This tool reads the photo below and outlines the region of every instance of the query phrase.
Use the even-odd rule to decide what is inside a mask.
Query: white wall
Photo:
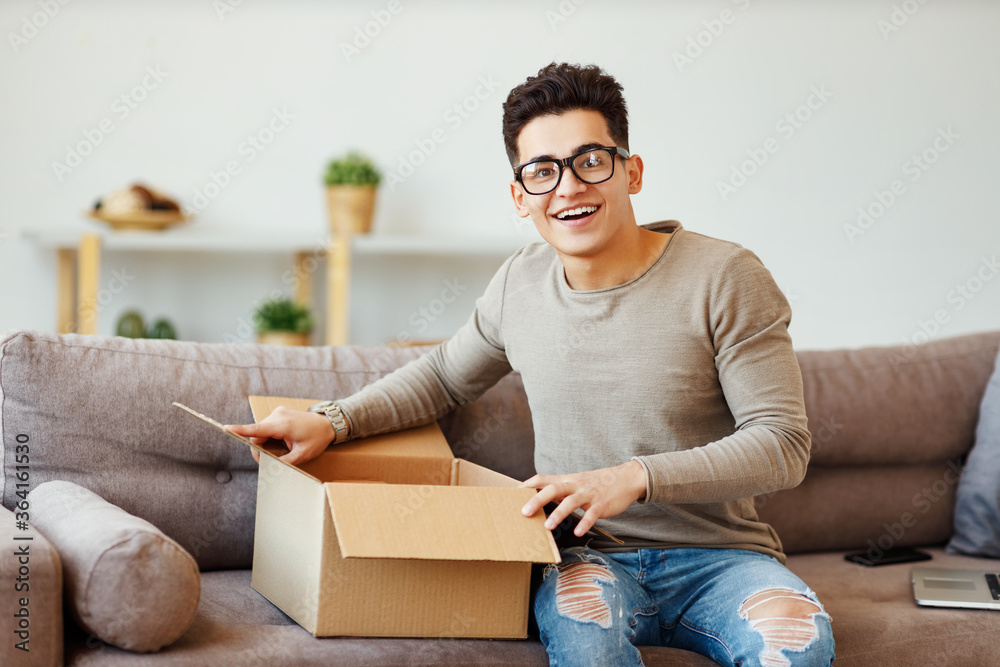
[[[551,59],[598,63],[624,83],[631,114],[631,148],[646,161],[645,189],[634,200],[640,222],[676,217],[692,230],[740,242],[760,254],[794,305],[793,337],[799,348],[858,346],[920,340],[1000,327],[996,162],[1000,149],[1000,5],[985,0],[833,2],[717,0],[701,2],[515,1],[495,3],[399,0],[393,15],[387,2],[124,0],[19,0],[0,3],[2,105],[0,109],[0,327],[55,328],[54,256],[19,237],[19,229],[94,229],[79,214],[100,195],[141,178],[193,204],[213,173],[236,159],[242,170],[198,215],[195,225],[244,235],[279,228],[321,232],[326,225],[319,179],[326,158],[353,146],[365,149],[390,173],[438,127],[447,139],[402,184],[381,191],[376,228],[379,233],[505,235],[514,245],[537,237],[516,225],[508,195],[509,172],[500,137],[501,104],[508,90]],[[281,284],[290,257],[106,254],[102,285],[117,267],[137,276],[102,312],[102,333],[110,333],[114,315],[129,306],[174,318],[185,337],[219,342],[237,333],[255,301]],[[352,340],[376,344],[400,334],[444,337],[465,320],[476,295],[500,261],[389,260],[365,262],[354,275]],[[424,331],[414,332],[410,317],[433,300],[450,277],[469,288]],[[52,167],[107,118],[114,128],[71,173],[56,174]],[[268,125],[277,110],[293,118],[253,160],[240,144]],[[895,180],[897,193],[885,212],[857,234],[848,234],[861,206],[878,212],[878,192],[890,191]],[[768,159],[732,193],[718,189],[753,154]],[[343,51],[378,16],[392,19],[356,54]],[[120,99],[146,80],[148,95],[125,116]],[[463,119],[451,109],[479,91],[482,103]],[[922,172],[911,160],[925,152],[935,162]],[[781,119],[799,112],[798,128]]]

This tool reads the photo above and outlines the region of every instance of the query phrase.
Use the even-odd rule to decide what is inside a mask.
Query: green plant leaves
[[[260,305],[255,312],[253,318],[258,332],[281,331],[286,331],[298,333],[310,333],[314,326],[313,320],[308,308],[295,303],[289,298],[277,298],[268,300]]]
[[[370,159],[358,151],[351,151],[344,156],[330,161],[323,179],[327,185],[366,185],[377,186],[381,179],[381,173]]]

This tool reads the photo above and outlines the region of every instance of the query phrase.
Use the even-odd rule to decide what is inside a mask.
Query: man
[[[641,665],[640,645],[665,645],[690,649],[727,665],[829,665],[834,656],[830,620],[812,591],[785,567],[777,535],[757,518],[751,496],[797,485],[805,473],[810,448],[799,370],[788,333],[790,307],[757,257],[738,245],[687,232],[676,221],[637,226],[629,197],[642,188],[643,162],[628,149],[627,114],[620,84],[598,68],[551,64],[511,92],[504,106],[504,143],[515,174],[510,190],[519,216],[530,216],[545,242],[523,247],[505,262],[481,297],[470,321],[445,344],[348,398],[314,407],[319,414],[279,411],[259,424],[231,428],[248,437],[284,439],[291,451],[283,457],[294,464],[315,457],[332,442],[426,423],[477,397],[512,369],[520,372],[534,420],[537,474],[523,484],[539,491],[522,509],[529,517],[551,502],[558,503],[545,523],[552,530],[577,508],[585,511],[573,533],[582,538],[594,524],[624,541],[622,545],[600,536],[562,551],[563,563],[546,571],[534,604],[538,626],[553,665]]]

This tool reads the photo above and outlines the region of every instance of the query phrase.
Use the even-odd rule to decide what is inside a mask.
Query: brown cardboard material
[[[331,448],[300,469],[270,456],[260,456],[252,586],[315,636],[526,638],[531,563],[559,563],[559,552],[541,514],[526,519],[519,511],[535,490],[518,488],[518,481],[453,456],[437,424],[359,440]],[[313,400],[250,396],[254,419],[260,421],[280,405],[301,410],[318,401]]]

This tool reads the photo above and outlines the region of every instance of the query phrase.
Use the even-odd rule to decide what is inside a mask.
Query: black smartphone
[[[866,552],[853,553],[845,555],[845,560],[869,567],[923,561],[932,559],[931,554],[908,547],[896,547],[884,550],[877,548],[870,549]]]

